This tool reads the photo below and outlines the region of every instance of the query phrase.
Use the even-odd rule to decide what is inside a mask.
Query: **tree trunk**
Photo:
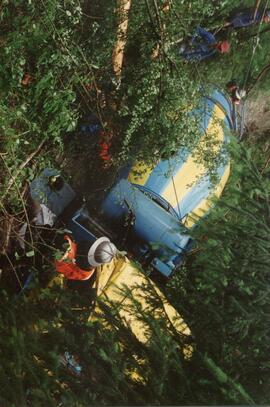
[[[113,50],[112,60],[113,66],[113,71],[118,80],[120,81],[123,62],[125,44],[126,44],[128,24],[128,16],[131,5],[131,0],[118,0],[118,5],[117,9],[118,21],[117,36],[116,43]]]

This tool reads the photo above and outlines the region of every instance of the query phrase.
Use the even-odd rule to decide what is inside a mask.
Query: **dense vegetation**
[[[195,232],[199,247],[197,255],[187,264],[187,270],[180,272],[170,284],[173,291],[168,293],[175,301],[178,293],[179,307],[187,312],[188,318],[194,325],[193,333],[197,339],[198,350],[218,361],[229,375],[244,385],[249,391],[256,403],[266,404],[269,399],[269,391],[267,351],[264,347],[269,337],[269,331],[266,322],[269,304],[269,252],[269,169],[267,165],[267,156],[258,145],[248,149],[234,145],[233,173],[223,199],[219,201],[207,219],[203,221]]]
[[[179,271],[166,287],[167,296],[184,317],[192,329],[194,354],[191,360],[185,360],[182,351],[185,342],[165,328],[162,309],[158,321],[151,316],[151,309],[160,307],[154,296],[149,296],[149,313],[143,313],[135,302],[133,311],[141,316],[149,326],[149,342],[141,345],[116,312],[112,313],[113,306],[103,306],[104,318],[111,329],[104,329],[102,321],[86,322],[93,305],[87,295],[59,288],[44,288],[42,275],[51,272],[51,248],[29,244],[28,251],[36,277],[30,295],[15,295],[6,283],[1,295],[0,319],[1,345],[0,396],[1,406],[47,405],[84,406],[106,404],[266,404],[269,400],[269,359],[268,355],[269,329],[266,322],[269,311],[269,192],[268,148],[264,140],[254,145],[232,143],[232,176],[223,198],[194,232],[198,246],[184,268]],[[260,44],[256,45],[257,27],[236,32],[220,32],[220,37],[229,36],[232,47],[230,54],[197,64],[188,64],[179,57],[177,40],[192,34],[197,25],[217,30],[235,8],[235,1],[196,0],[188,1],[135,0],[130,10],[128,33],[120,84],[112,70],[112,52],[116,37],[117,15],[114,1],[4,0],[0,10],[1,29],[0,40],[0,97],[1,157],[0,234],[3,268],[2,283],[17,276],[17,266],[26,258],[9,254],[7,236],[16,234],[27,213],[25,199],[27,184],[46,165],[61,167],[72,177],[74,185],[86,175],[88,182],[101,170],[96,146],[81,136],[78,130],[81,117],[91,111],[98,117],[104,128],[113,133],[113,169],[136,156],[148,161],[168,156],[180,146],[195,146],[199,137],[195,119],[188,114],[188,107],[198,102],[202,84],[206,90],[214,85],[222,87],[233,78],[249,88],[266,63],[265,58],[270,49],[268,32],[260,35]],[[82,375],[72,375],[60,365],[65,350],[75,355],[82,367]],[[255,6],[253,1],[244,1],[241,7]],[[266,87],[268,83],[266,75],[260,86]],[[251,66],[250,60],[255,47]]]

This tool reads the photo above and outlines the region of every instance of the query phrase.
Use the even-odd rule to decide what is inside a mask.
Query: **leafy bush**
[[[169,293],[175,301],[178,293],[180,305],[187,311],[186,317],[191,321],[191,325],[199,351],[211,357],[236,381],[244,386],[258,404],[267,404],[269,381],[269,360],[267,347],[269,332],[266,322],[269,303],[269,266],[270,262],[269,251],[269,168],[264,154],[258,154],[258,146],[246,149],[234,143],[232,167],[233,171],[223,199],[216,203],[215,208],[193,232],[199,246],[195,257],[188,262],[186,273],[183,271],[173,279],[170,284],[174,291]],[[254,156],[258,164],[254,165]]]
[[[75,405],[152,403],[157,404],[228,404],[267,403],[269,367],[268,354],[269,331],[266,325],[269,299],[268,287],[269,251],[269,171],[267,165],[259,171],[253,162],[254,148],[251,153],[235,148],[233,174],[225,199],[217,204],[216,209],[193,233],[200,247],[197,257],[189,262],[187,270],[181,269],[168,288],[168,294],[192,327],[196,349],[192,360],[186,363],[174,336],[163,329],[163,320],[156,321],[147,315],[153,335],[147,346],[138,343],[117,314],[112,315],[109,308],[104,307],[104,316],[113,329],[105,330],[98,322],[93,325],[85,321],[91,306],[88,300],[74,294],[46,289],[29,298],[7,298],[3,293],[0,307],[1,405]],[[231,54],[198,64],[186,64],[178,55],[178,40],[193,33],[197,25],[217,29],[235,7],[235,1],[174,1],[168,13],[163,10],[164,0],[134,1],[131,11],[121,86],[116,86],[111,64],[112,51],[116,36],[116,18],[113,1],[4,0],[0,12],[1,29],[0,42],[0,109],[1,147],[0,181],[2,186],[0,200],[1,221],[15,215],[21,223],[22,208],[25,216],[24,185],[41,168],[61,162],[65,133],[72,140],[79,115],[86,111],[94,111],[105,128],[114,132],[113,149],[116,165],[138,157],[150,162],[162,156],[167,157],[181,145],[193,147],[198,141],[197,125],[187,111],[197,102],[202,84],[223,85],[233,77],[249,84],[262,68],[269,48],[266,34],[262,35],[249,72],[249,66],[253,47],[251,35],[257,33],[257,28],[229,34],[232,45]],[[79,356],[85,372],[80,378],[72,376],[60,366],[60,358],[65,350]],[[254,5],[251,0],[243,3],[243,7]],[[260,161],[262,155],[256,153],[256,161]]]

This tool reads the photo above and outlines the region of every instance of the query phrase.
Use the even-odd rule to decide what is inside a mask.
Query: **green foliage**
[[[247,389],[257,404],[267,404],[269,381],[267,342],[269,337],[269,330],[266,322],[269,308],[269,268],[270,264],[269,251],[269,195],[270,191],[269,174],[269,167],[265,165],[267,159],[264,154],[258,152],[259,146],[246,149],[233,143],[232,155],[233,159],[232,167],[233,171],[223,199],[217,202],[215,208],[209,215],[194,231],[194,236],[200,246],[195,258],[190,259],[186,273],[182,270],[170,284],[174,287],[175,293],[169,292],[176,299],[176,291],[181,301],[181,305],[187,313],[186,317],[191,319],[191,325],[199,351],[203,354],[207,353],[214,360],[219,361],[219,366],[231,375],[233,380],[238,381]],[[253,163],[256,156],[258,167]],[[220,374],[216,371],[219,382]]]
[[[226,404],[267,403],[269,368],[268,352],[269,334],[267,323],[269,300],[269,171],[267,167],[262,172],[253,164],[254,151],[236,149],[234,153],[233,174],[225,199],[217,204],[216,209],[193,233],[200,247],[198,256],[179,272],[168,288],[168,294],[182,312],[192,328],[195,352],[190,363],[184,360],[182,352],[183,343],[165,327],[164,315],[154,320],[151,311],[161,306],[148,294],[151,305],[147,314],[141,311],[139,303],[135,301],[129,310],[147,323],[148,344],[140,344],[112,304],[103,305],[103,319],[109,328],[105,329],[101,322],[89,323],[87,318],[92,306],[89,299],[69,291],[61,292],[46,288],[33,297],[8,298],[2,293],[0,312],[0,396],[1,406],[58,406],[62,405],[79,406],[118,404]],[[112,50],[116,39],[116,24],[115,3],[110,0],[99,1],[61,0],[4,0],[0,12],[0,94],[1,162],[0,166],[1,196],[1,218],[22,212],[22,192],[25,181],[31,181],[38,169],[61,162],[66,132],[74,141],[77,157],[81,158],[78,140],[71,131],[76,127],[78,117],[85,111],[94,111],[105,128],[114,132],[113,148],[114,160],[117,165],[138,158],[152,163],[161,157],[168,157],[181,146],[192,148],[199,141],[197,118],[188,114],[189,109],[197,105],[202,83],[207,91],[214,84],[222,87],[232,78],[251,84],[264,65],[269,46],[267,33],[262,34],[249,70],[253,46],[251,35],[256,34],[258,27],[229,34],[232,47],[231,53],[199,64],[186,63],[178,55],[178,40],[191,35],[197,25],[217,30],[235,6],[235,1],[198,0],[173,2],[169,12],[162,11],[163,0],[138,0],[132,2],[121,84],[117,87],[111,65]],[[78,356],[84,372],[80,377],[74,376],[60,365],[60,359],[65,351]],[[85,143],[82,148],[86,155],[96,153]],[[214,157],[207,150],[204,159],[210,165]],[[38,154],[24,165],[25,161],[36,150]],[[243,2],[243,7],[253,6],[253,0]],[[260,162],[262,156],[257,151],[255,161]],[[26,250],[31,260],[33,247]]]
[[[76,127],[77,120],[82,111],[92,111],[98,116],[105,128],[114,133],[113,158],[115,165],[138,158],[153,163],[161,157],[168,157],[181,146],[193,148],[197,144],[199,135],[197,121],[187,111],[197,104],[203,82],[207,92],[208,83],[223,85],[234,76],[244,83],[252,49],[252,39],[247,40],[248,30],[231,34],[232,52],[228,55],[216,58],[199,64],[187,63],[178,55],[179,39],[191,36],[198,24],[212,29],[221,26],[225,18],[235,7],[234,1],[214,1],[172,2],[169,11],[164,12],[162,0],[137,0],[131,7],[121,84],[117,88],[111,66],[112,52],[116,39],[116,15],[113,2],[105,1],[94,4],[90,1],[47,1],[35,2],[19,0],[15,3],[7,1],[0,14],[2,26],[0,57],[1,127],[5,137],[1,140],[6,169],[2,168],[2,182],[8,182],[11,176],[18,178],[18,186],[29,176],[28,169],[16,171],[19,165],[45,140],[37,166],[53,165],[55,155],[64,149],[63,136]],[[262,34],[262,44],[257,47],[250,76],[255,77],[264,64],[264,54],[267,50],[267,35]],[[210,164],[211,159],[205,150],[203,160]],[[252,1],[246,1],[243,7],[252,6]],[[18,193],[13,187],[12,191],[18,200]],[[93,153],[89,147],[89,156]]]
[[[196,336],[192,338],[177,334],[172,325],[168,325],[162,302],[151,284],[146,284],[138,289],[146,302],[146,306],[142,307],[139,296],[132,293],[138,290],[136,286],[122,289],[123,295],[129,299],[127,302],[98,301],[98,313],[93,313],[93,304],[89,296],[90,291],[78,292],[70,289],[48,288],[32,292],[29,297],[21,296],[11,301],[3,292],[0,310],[0,345],[1,367],[0,371],[1,395],[1,405],[27,406],[26,405],[74,406],[129,404],[180,405],[209,404],[209,392],[211,396],[211,404],[228,403],[251,404],[252,400],[240,383],[222,368],[208,355],[201,356],[201,342]],[[81,367],[81,374],[75,376],[62,362],[65,351],[70,353]],[[144,332],[145,341],[138,340],[129,323],[130,318],[140,324]],[[185,359],[183,350],[187,344],[194,348],[192,359]],[[121,313],[125,308],[125,319]],[[88,321],[91,312],[93,317]]]
[[[168,330],[164,316],[164,311],[153,290],[149,285],[145,289],[149,293],[147,311],[143,311],[137,301],[130,305],[130,312],[145,324],[148,329],[149,339],[147,343],[139,342],[124,319],[119,314],[119,304],[108,302],[99,305],[102,311],[97,320],[87,321],[92,306],[87,295],[68,290],[62,291],[56,288],[42,290],[34,296],[17,298],[13,303],[3,294],[0,312],[0,342],[1,368],[0,372],[1,392],[1,405],[24,406],[28,405],[73,406],[150,403],[160,405],[169,402],[173,404],[187,400],[190,396],[184,370],[185,362],[181,351],[184,341],[176,338],[172,330]],[[66,350],[73,355],[81,366],[81,374],[76,376],[60,363]],[[153,310],[159,314],[157,319],[153,317]],[[128,295],[132,298],[131,291]]]
[[[0,49],[1,68],[0,73],[0,81],[1,101],[0,105],[1,119],[0,125],[4,136],[2,140],[2,150],[7,153],[2,158],[5,162],[3,181],[8,182],[13,175],[20,189],[21,182],[30,177],[26,169],[18,170],[18,166],[24,163],[25,159],[42,144],[42,155],[39,159],[38,164],[41,168],[53,162],[51,155],[46,152],[53,148],[55,152],[63,149],[63,134],[72,130],[76,127],[78,115],[78,103],[74,105],[78,92],[83,92],[82,83],[91,76],[91,62],[85,63],[85,58],[79,47],[82,23],[82,9],[79,2],[71,0],[67,2],[42,1],[38,2],[25,1],[9,2],[1,9],[1,19],[4,29],[0,38],[5,46]],[[18,191],[13,188],[14,198],[18,198]]]
[[[179,55],[179,41],[192,35],[196,26],[200,25],[217,31],[235,8],[235,2],[229,1],[220,2],[210,1],[206,3],[201,1],[183,2],[172,2],[170,9],[166,12],[162,10],[163,1],[145,1],[141,0],[132,5],[129,20],[129,26],[122,79],[120,89],[114,93],[119,102],[119,114],[123,121],[119,139],[121,143],[117,148],[121,158],[130,160],[130,156],[150,162],[155,162],[161,157],[167,158],[181,146],[193,148],[198,143],[198,124],[188,112],[192,107],[197,105],[202,83],[206,92],[211,92],[211,87],[218,86],[224,87],[227,82],[233,78],[246,87],[252,84],[253,80],[264,66],[265,62],[265,54],[269,48],[267,41],[267,34],[262,34],[261,43],[256,49],[252,58],[254,38],[251,36],[259,30],[258,26],[252,29],[242,30],[235,32],[228,31],[217,34],[217,40],[227,37],[231,43],[231,51],[228,55],[218,56],[200,63],[186,63]],[[211,164],[211,159],[205,150],[204,162]],[[252,1],[246,1],[242,8],[254,6]]]

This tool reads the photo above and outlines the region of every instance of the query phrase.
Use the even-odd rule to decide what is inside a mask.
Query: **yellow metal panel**
[[[162,302],[164,311],[168,319],[168,323],[173,325],[174,329],[180,334],[190,336],[191,332],[188,326],[178,312],[168,302],[165,297],[153,281],[148,278],[132,263],[125,257],[119,259],[115,259],[109,264],[100,267],[98,271],[98,275],[96,287],[98,295],[102,297],[107,298],[120,304],[119,308],[119,312],[121,316],[126,322],[138,339],[143,343],[147,341],[147,331],[148,327],[141,321],[140,321],[125,308],[131,304],[131,300],[120,290],[125,287],[132,289],[132,297],[140,303],[143,310],[147,310],[148,306],[147,297],[147,291],[140,288],[146,285],[150,285],[156,292]],[[193,350],[191,346],[187,346],[184,352],[187,358],[191,357]],[[99,314],[98,306],[94,313]],[[92,314],[89,319],[93,319]]]
[[[174,178],[174,186],[172,181],[163,192],[161,197],[165,198],[175,209],[177,207],[178,203],[182,201],[186,193],[190,191],[191,185],[195,182],[197,178],[202,176],[207,170],[202,164],[198,164],[190,154],[188,158]],[[209,140],[214,140],[213,149],[214,151],[218,151],[223,142],[224,136],[224,131],[221,123],[224,119],[225,115],[223,111],[216,105],[213,112],[213,116],[210,120],[206,133],[201,139],[197,147],[199,151],[205,148],[205,143]],[[176,197],[175,188],[177,192],[177,196]]]
[[[193,210],[191,214],[188,215],[185,222],[185,226],[190,229],[198,220],[199,219],[204,216],[206,212],[208,212],[212,205],[211,198],[215,197],[219,198],[226,184],[229,177],[230,171],[230,165],[228,165],[225,170],[223,175],[219,183],[213,191],[213,195],[201,201],[199,205]]]
[[[153,170],[153,166],[149,166],[144,163],[140,161],[136,161],[129,173],[128,180],[132,183],[138,184],[143,186],[144,185],[145,185],[147,181]]]

